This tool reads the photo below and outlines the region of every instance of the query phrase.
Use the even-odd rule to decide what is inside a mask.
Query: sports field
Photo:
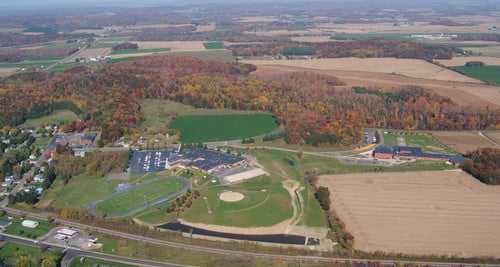
[[[151,182],[141,186],[138,186],[133,189],[98,203],[96,206],[97,211],[111,215],[123,213],[139,207],[145,204],[182,189],[184,187],[184,183],[177,179],[159,179],[159,180]]]
[[[185,143],[235,140],[266,134],[274,130],[277,126],[272,116],[267,114],[252,114],[250,115],[192,115],[178,116],[169,128],[179,130],[181,134],[180,140]]]
[[[461,66],[457,67],[453,67],[456,69],[463,73],[464,73],[469,76],[483,81],[489,83],[493,83],[497,85],[500,85],[500,66],[490,66],[472,67]]]
[[[459,257],[482,256],[500,257],[500,206],[496,203],[500,201],[500,187],[484,185],[463,171],[408,172],[400,173],[368,173],[322,176],[319,180],[319,185],[328,187],[331,193],[332,207],[345,223],[347,230],[355,237],[354,248],[366,251],[399,252],[414,254],[454,255]]]

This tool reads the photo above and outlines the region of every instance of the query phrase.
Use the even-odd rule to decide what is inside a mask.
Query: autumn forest
[[[346,89],[343,82],[335,77],[305,72],[298,72],[264,79],[251,74],[257,68],[248,64],[205,61],[193,58],[157,55],[117,64],[88,67],[77,67],[60,74],[46,73],[20,73],[1,80],[1,111],[0,120],[2,125],[17,125],[29,118],[45,115],[63,104],[81,115],[83,126],[102,131],[103,145],[115,141],[123,135],[135,132],[143,119],[138,99],[167,99],[198,107],[215,109],[220,108],[266,111],[273,114],[277,122],[286,129],[286,142],[294,144],[304,143],[316,146],[346,146],[354,144],[360,140],[363,127],[370,127],[415,130],[471,130],[495,128],[499,123],[500,111],[488,108],[483,109],[460,106],[454,103],[450,99],[414,85],[410,85],[387,91],[358,87]]]

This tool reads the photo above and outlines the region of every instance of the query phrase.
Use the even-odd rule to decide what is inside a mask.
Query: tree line
[[[465,154],[466,158],[461,167],[464,170],[469,173],[482,182],[486,184],[495,185],[500,185],[500,149],[488,148],[480,148]]]
[[[230,48],[234,56],[259,56],[284,54],[295,55],[299,54],[310,55],[315,55],[319,57],[326,58],[359,57],[378,58],[387,57],[423,59],[429,60],[432,59],[451,59],[454,53],[459,53],[463,52],[461,49],[439,45],[426,45],[421,43],[401,40],[381,39],[371,39],[367,40],[356,40],[341,42],[304,43],[289,41],[283,41],[244,45],[232,46]]]

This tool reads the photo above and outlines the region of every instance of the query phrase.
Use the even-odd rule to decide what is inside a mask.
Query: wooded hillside
[[[254,65],[197,60],[193,58],[157,55],[128,62],[92,68],[78,68],[62,74],[23,74],[4,79],[0,86],[0,121],[2,125],[15,125],[23,122],[28,112],[32,118],[40,106],[53,107],[55,103],[70,102],[80,108],[85,125],[96,130],[102,130],[102,136],[105,143],[117,140],[122,134],[136,131],[142,119],[138,98],[168,99],[203,108],[224,108],[248,110],[260,110],[270,112],[286,129],[286,140],[291,143],[307,143],[318,146],[329,145],[337,146],[354,144],[360,140],[362,134],[361,127],[374,127],[400,129],[467,130],[494,128],[499,124],[500,110],[476,109],[458,106],[449,99],[415,86],[402,87],[394,92],[388,92],[359,88],[348,90],[335,88],[343,83],[334,77],[305,72],[282,75],[266,80],[248,75],[256,69]]]

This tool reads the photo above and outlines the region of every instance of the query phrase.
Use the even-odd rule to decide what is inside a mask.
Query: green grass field
[[[65,187],[60,179],[56,179],[51,187],[43,192],[40,198],[40,202],[36,204],[40,206],[49,205],[59,208],[71,207],[74,208],[86,208],[87,204],[101,198],[114,192],[114,187],[120,182],[107,182],[105,177],[93,177],[80,175],[82,176],[76,176],[71,179]]]
[[[125,212],[141,206],[146,203],[160,198],[166,195],[179,190],[183,188],[184,184],[180,180],[174,179],[162,179],[138,187],[99,203],[96,205],[96,209],[100,212],[108,214],[117,214]]]
[[[213,49],[225,49],[224,45],[220,42],[206,42],[208,43],[203,43],[204,47],[208,50]]]
[[[247,114],[245,115],[255,114],[255,111],[247,111],[227,109],[201,109],[191,106],[169,100],[151,99],[140,99],[139,102],[141,106],[141,111],[143,112],[145,119],[141,124],[141,126],[147,129],[166,130],[168,129],[168,125],[174,117],[174,115],[224,115]]]
[[[131,57],[116,58],[112,58],[106,61],[106,63],[111,64],[122,62],[134,60],[142,57],[140,56],[129,56]]]
[[[0,257],[3,261],[2,262],[2,266],[15,266],[18,255],[29,255],[33,258],[37,259],[43,257],[43,253],[39,247],[26,246],[11,242],[7,242],[2,246],[0,248]]]
[[[277,126],[271,115],[263,114],[254,114],[252,115],[212,115],[208,116],[200,115],[192,115],[178,116],[174,122],[170,126],[171,129],[179,130],[181,134],[181,141],[189,143],[196,142],[220,141],[241,139],[265,134],[274,130]]]
[[[457,67],[453,67],[453,68],[458,70],[463,73],[464,73],[469,76],[483,81],[489,83],[493,83],[498,86],[500,85],[500,66],[491,66],[473,67],[459,66]]]
[[[41,237],[47,234],[51,229],[51,228],[46,221],[42,221],[34,220],[39,222],[39,225],[35,228],[28,228],[21,225],[21,224],[23,220],[19,218],[15,218],[12,220],[12,224],[8,226],[4,232],[8,234],[25,237],[27,238],[36,239]]]
[[[385,145],[390,146],[397,146],[397,137],[401,136],[405,138],[406,142],[406,146],[414,147],[418,147],[422,148],[422,151],[427,153],[450,154],[456,154],[456,152],[451,149],[442,146],[434,140],[431,136],[424,134],[409,134],[405,135],[405,134],[388,133],[384,135],[384,141]]]
[[[170,48],[158,48],[154,49],[128,49],[124,50],[112,51],[110,55],[116,55],[129,54],[148,53],[158,53],[167,52],[171,50]]]
[[[22,127],[41,127],[45,125],[49,125],[66,123],[71,121],[78,120],[79,118],[76,114],[70,111],[66,110],[58,110],[53,113],[53,114],[45,116],[35,119],[30,119],[19,126]]]

